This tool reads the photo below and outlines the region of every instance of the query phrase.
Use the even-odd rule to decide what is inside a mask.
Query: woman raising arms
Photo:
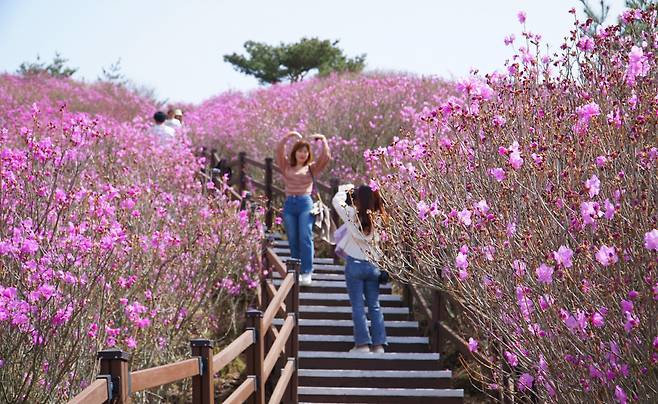
[[[313,178],[321,173],[331,160],[330,150],[325,136],[321,134],[310,135],[310,139],[322,142],[321,151],[316,161],[314,161],[310,144],[297,132],[293,131],[284,136],[278,143],[276,151],[276,163],[281,170],[285,187],[286,198],[283,209],[283,218],[292,258],[301,259],[300,282],[301,286],[310,286],[312,278],[314,250],[313,239],[313,225],[315,217],[311,213],[313,202],[311,196],[313,185]],[[286,143],[293,137],[296,141],[287,157],[285,150]]]

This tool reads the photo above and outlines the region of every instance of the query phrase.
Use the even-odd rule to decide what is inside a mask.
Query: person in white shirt
[[[176,130],[182,127],[182,111],[179,109],[169,109],[167,113],[167,119],[164,124]]]
[[[386,334],[383,315],[379,302],[379,278],[381,271],[372,261],[377,259],[381,254],[377,244],[379,239],[376,229],[376,221],[383,213],[383,206],[378,191],[373,191],[368,185],[363,185],[355,190],[353,185],[349,184],[341,186],[332,200],[332,204],[345,224],[344,235],[337,242],[336,248],[342,250],[346,256],[345,276],[347,289],[352,308],[352,317],[354,325],[354,339],[355,345],[350,352],[368,352],[383,353],[386,343]],[[371,321],[371,334],[368,329],[364,304],[364,295]],[[352,197],[352,207],[348,202],[348,192]]]
[[[166,120],[166,115],[163,111],[158,111],[154,114],[153,118],[156,124],[152,126],[150,130],[151,135],[155,136],[163,143],[167,143],[171,141],[175,138],[175,129],[172,128],[164,124]]]

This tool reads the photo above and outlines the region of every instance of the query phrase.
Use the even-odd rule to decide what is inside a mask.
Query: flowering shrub
[[[191,153],[186,139],[176,144],[163,144],[146,133],[143,123],[126,121],[150,108],[145,102],[130,103],[129,99],[114,100],[113,89],[104,99],[97,88],[67,82],[31,82],[5,75],[0,82],[0,94],[10,94],[12,106],[0,111],[0,361],[0,402],[44,402],[51,398],[66,399],[81,391],[96,372],[95,351],[114,346],[131,352],[133,369],[145,368],[189,356],[189,339],[212,332],[227,331],[237,297],[256,285],[260,224],[219,193],[208,196],[214,185],[203,185],[194,177],[201,164]],[[39,91],[55,87],[73,91],[70,98],[85,104],[95,97],[107,114],[71,112],[55,104],[48,94]],[[31,106],[20,106],[25,99],[38,100]]]
[[[314,79],[289,85],[276,85],[247,94],[237,93],[226,93],[207,101],[188,114],[185,121],[190,125],[194,144],[215,147],[223,154],[230,158],[245,150],[250,157],[260,160],[272,155],[271,151],[282,134],[290,130],[296,130],[306,134],[317,132],[327,135],[332,150],[333,160],[329,174],[344,179],[361,178],[365,172],[362,156],[363,149],[388,144],[399,130],[412,124],[418,111],[443,99],[447,91],[443,81],[433,78],[420,78],[398,75],[377,75],[335,76],[323,79]]]
[[[658,225],[658,91],[656,5],[624,13],[620,24],[601,29],[592,37],[586,35],[588,23],[577,23],[561,55],[541,55],[538,36],[524,31],[525,43],[507,66],[507,72],[468,78],[455,85],[461,96],[447,100],[425,115],[409,136],[398,138],[388,147],[368,151],[364,154],[376,177],[372,184],[381,188],[390,217],[383,226],[386,254],[379,264],[399,279],[440,288],[464,306],[475,333],[469,340],[470,350],[480,352],[494,364],[493,379],[474,373],[493,389],[509,388],[501,382],[503,375],[515,379],[514,395],[537,397],[542,402],[577,402],[587,398],[599,402],[650,401],[658,395]]]

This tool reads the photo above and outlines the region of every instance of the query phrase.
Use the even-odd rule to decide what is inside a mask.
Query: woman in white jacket
[[[354,338],[355,346],[350,351],[357,352],[373,352],[382,353],[387,342],[383,316],[379,302],[379,280],[380,270],[372,261],[378,259],[381,254],[377,246],[378,238],[375,223],[377,219],[383,212],[382,201],[377,191],[373,191],[369,186],[363,185],[356,189],[352,184],[341,186],[331,202],[347,228],[344,236],[337,243],[336,248],[343,251],[346,255],[345,279],[352,308],[352,317],[354,325]],[[364,302],[364,296],[371,322],[371,334],[368,330]],[[348,205],[348,193],[352,194],[353,206]]]

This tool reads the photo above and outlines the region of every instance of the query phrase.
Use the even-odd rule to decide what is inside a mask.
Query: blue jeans
[[[352,309],[352,317],[354,325],[354,335],[355,345],[364,345],[368,344],[379,345],[386,345],[386,334],[383,315],[379,302],[379,279],[380,270],[373,264],[365,260],[359,260],[347,255],[346,259],[347,263],[345,270],[345,278]],[[364,297],[368,308],[368,312],[371,322],[372,339],[367,326],[365,309],[364,304]]]
[[[288,196],[284,203],[283,215],[284,225],[287,235],[292,258],[296,258],[301,260],[301,264],[300,273],[304,274],[311,273],[313,268],[314,245],[313,242],[313,227],[315,216],[311,214],[311,210],[313,202],[310,195],[303,195],[299,196]]]

